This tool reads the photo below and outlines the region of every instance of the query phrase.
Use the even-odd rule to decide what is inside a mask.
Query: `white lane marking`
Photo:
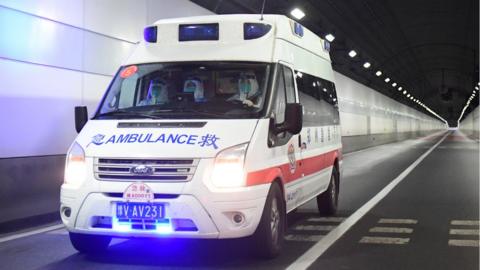
[[[385,224],[417,224],[418,222],[417,220],[411,219],[389,219],[383,218],[379,220],[378,223]]]
[[[480,245],[480,244],[479,240],[467,240],[455,239],[451,239],[448,241],[448,245],[450,246],[454,246],[471,247],[479,247]]]
[[[410,228],[396,227],[374,227],[370,229],[369,232],[376,233],[402,233],[411,234],[413,231],[414,230]]]
[[[9,236],[1,238],[0,239],[0,243],[1,243],[13,240],[30,236],[34,235],[51,231],[56,230],[61,228],[65,228],[63,224],[58,224],[56,225],[55,225],[27,232],[16,234]]]
[[[124,242],[128,241],[128,239],[122,238],[113,238],[111,241],[110,246],[116,245]]]
[[[408,243],[410,239],[408,238],[403,238],[383,237],[373,237],[365,236],[364,238],[363,236],[359,242],[359,243],[370,244],[396,244],[400,245],[404,244],[408,244]]]
[[[377,194],[333,230],[308,250],[288,267],[287,270],[295,270],[306,269],[332,245],[342,236],[382,199],[391,192],[392,189],[396,186],[436,148],[450,133],[446,132],[444,136],[440,140],[421,156],[398,176],[386,186]]]
[[[451,223],[451,225],[458,225],[475,226],[479,226],[480,222],[477,220],[452,220]]]
[[[307,219],[307,221],[314,222],[334,222],[339,223],[345,220],[347,218],[343,217],[313,217],[315,218],[311,218]]]
[[[68,231],[66,229],[62,228],[62,229],[55,230],[47,232],[47,234],[56,235],[68,235]]]
[[[454,235],[474,235],[479,236],[479,230],[477,229],[450,229],[449,234]]]
[[[336,226],[324,225],[299,225],[294,228],[296,230],[319,231],[329,231],[333,230]]]
[[[291,235],[286,235],[284,239],[287,241],[293,241],[310,242],[316,242],[321,240],[324,236],[322,235],[293,235],[289,234]]]

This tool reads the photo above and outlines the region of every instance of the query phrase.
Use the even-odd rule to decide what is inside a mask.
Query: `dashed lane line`
[[[417,224],[418,222],[417,220],[413,219],[397,219],[387,218],[383,218],[379,220],[378,223],[383,224]]]
[[[473,240],[455,239],[451,239],[448,241],[448,245],[451,246],[469,247],[479,247],[480,245],[479,240]]]
[[[332,222],[338,223],[342,222],[347,218],[343,217],[315,217],[307,219],[307,221],[314,222]]]
[[[290,235],[286,235],[284,239],[288,241],[292,241],[309,242],[317,242],[321,240],[324,236],[325,235],[298,235],[288,234]]]
[[[360,243],[369,244],[394,244],[399,245],[408,244],[410,239],[411,238],[404,238],[384,237],[379,237],[365,236],[361,238]]]
[[[324,225],[298,225],[294,227],[295,230],[299,230],[314,231],[330,231],[337,227],[338,226]]]
[[[396,227],[374,227],[370,229],[369,232],[374,233],[400,233],[411,234],[413,231],[414,230],[410,228]]]
[[[331,246],[341,237],[378,203],[380,201],[384,198],[420,164],[431,152],[441,144],[450,133],[446,131],[444,135],[439,141],[423,154],[399,175],[394,179],[377,194],[373,197],[333,230],[315,244],[295,261],[287,267],[287,270],[296,270],[307,269],[312,264]]]
[[[451,225],[456,225],[475,226],[479,226],[480,224],[480,222],[477,220],[452,220],[451,223]]]
[[[479,230],[477,229],[450,229],[449,234],[452,235],[474,235],[479,236]]]

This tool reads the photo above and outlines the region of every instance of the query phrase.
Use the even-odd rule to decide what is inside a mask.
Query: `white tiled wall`
[[[13,157],[64,154],[75,136],[73,107],[80,105],[87,105],[91,116],[92,115],[112,76],[143,34],[143,29],[146,25],[163,18],[211,14],[212,13],[189,1],[181,0],[0,0],[0,122],[3,128],[0,134],[0,158]]]
[[[432,117],[400,103],[382,94],[339,73],[335,72],[335,80],[339,104],[343,136],[348,136],[391,133],[400,132],[410,132],[420,130],[424,130],[441,129],[445,128],[444,123]]]
[[[460,124],[460,130],[468,135],[476,135],[478,140],[479,129],[480,119],[479,117],[480,113],[480,107],[477,106],[476,109],[469,113],[465,118]]]

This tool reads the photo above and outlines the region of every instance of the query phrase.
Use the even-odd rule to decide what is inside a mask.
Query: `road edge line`
[[[14,240],[30,236],[43,233],[60,229],[64,228],[64,224],[56,224],[58,225],[53,225],[48,227],[42,228],[35,230],[17,234],[12,235],[1,238],[0,239],[0,243],[4,243],[5,242]]]

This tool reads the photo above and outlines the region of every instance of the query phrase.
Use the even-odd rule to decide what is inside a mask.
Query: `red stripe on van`
[[[296,161],[296,168],[293,174],[290,170],[290,164],[288,163],[282,164],[278,166],[251,172],[247,173],[247,186],[251,186],[256,185],[269,183],[273,181],[274,179],[279,178],[283,179],[283,182],[286,183],[292,182],[301,178],[302,173],[306,176],[315,173],[333,165],[336,158],[342,158],[339,149],[316,156]]]

